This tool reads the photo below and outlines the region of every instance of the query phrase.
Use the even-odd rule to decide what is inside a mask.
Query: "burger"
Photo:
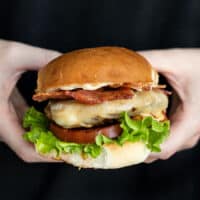
[[[23,127],[28,130],[24,135],[25,139],[34,144],[36,151],[40,154],[50,158],[62,160],[68,163],[81,168],[99,168],[104,169],[119,168],[140,163],[144,161],[151,152],[161,152],[160,145],[169,135],[169,121],[166,115],[166,110],[168,106],[168,96],[165,90],[165,85],[158,85],[159,75],[145,58],[133,51],[125,48],[117,47],[99,47],[95,48],[89,48],[73,51],[62,55],[49,63],[38,72],[37,87],[33,96],[33,100],[40,102],[46,101],[47,105],[42,113],[31,107],[24,116]]]

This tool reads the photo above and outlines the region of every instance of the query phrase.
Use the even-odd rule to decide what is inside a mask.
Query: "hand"
[[[22,117],[24,113],[27,109],[26,103],[15,86],[22,73],[28,70],[37,70],[46,64],[52,59],[61,54],[57,52],[35,47],[34,47],[20,43],[2,40],[0,40],[0,114],[0,140],[8,145],[19,157],[25,161],[30,162],[36,162],[53,161],[53,160],[42,157],[35,152],[34,147],[23,139],[22,135],[24,131],[22,127]]]
[[[199,139],[200,135],[200,49],[170,49],[168,50],[160,50],[144,51],[140,52],[152,65],[156,69],[163,75],[166,77],[169,83],[173,88],[176,92],[180,99],[178,104],[173,109],[173,113],[170,117],[171,124],[171,128],[170,135],[166,142],[161,145],[162,153],[152,153],[146,161],[148,163],[152,162],[158,159],[167,159],[177,152],[186,149],[194,147],[197,143]]]

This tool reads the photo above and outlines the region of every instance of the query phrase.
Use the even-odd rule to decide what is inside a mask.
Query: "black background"
[[[17,0],[13,1],[2,1],[0,7],[0,38],[19,41],[37,46],[54,49],[64,52],[79,48],[107,45],[113,45],[124,46],[135,50],[154,49],[159,49],[177,47],[200,47],[200,1],[196,0],[125,0],[121,1],[115,0],[75,0],[71,1],[63,0]],[[82,170],[63,164],[28,164],[24,163],[19,159],[4,145],[0,143],[0,199],[38,199],[47,200],[56,199],[56,200],[67,199],[132,199],[140,200],[147,199],[161,200],[182,199],[200,199],[199,184],[200,186],[200,163],[199,159],[200,151],[199,146],[186,152],[182,152],[167,161],[159,161],[150,165],[142,164],[135,166],[117,170]],[[25,73],[17,85],[29,104],[33,104],[31,98],[35,85],[36,73],[32,72]]]

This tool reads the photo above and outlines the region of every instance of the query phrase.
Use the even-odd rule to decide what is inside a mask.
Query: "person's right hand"
[[[176,92],[180,99],[180,103],[176,104],[177,107],[173,107],[173,113],[170,118],[171,122],[171,132],[169,137],[166,142],[161,145],[162,153],[152,153],[147,160],[146,163],[152,162],[158,159],[166,159],[170,157],[177,152],[186,149],[191,148],[196,145],[199,140],[200,136],[200,49],[170,49],[168,50],[161,50],[143,51],[138,53],[140,53],[149,60],[153,67],[154,67],[162,74],[166,77],[169,83],[173,88]]]
[[[56,161],[50,159],[44,158],[37,153],[35,151],[34,147],[26,141],[24,140],[22,136],[25,131],[22,127],[22,118],[24,113],[27,109],[26,103],[20,94],[16,87],[17,80],[19,79],[22,73],[28,70],[37,70],[46,64],[51,60],[61,54],[59,52],[40,48],[34,47],[20,43],[2,40],[0,40],[0,141],[5,143],[23,160],[27,162],[39,162]]]

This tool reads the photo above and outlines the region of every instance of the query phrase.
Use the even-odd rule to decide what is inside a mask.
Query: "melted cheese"
[[[168,104],[168,100],[165,94],[159,91],[143,91],[141,92],[136,92],[133,98],[131,99],[118,100],[108,101],[100,104],[92,105],[82,104],[77,102],[73,100],[63,100],[51,101],[48,106],[46,110],[49,117],[53,120],[59,125],[66,128],[85,127],[91,127],[103,123],[107,119],[118,119],[123,111],[128,111],[132,115],[152,115],[156,118],[162,120],[165,116],[161,112],[166,110]]]

